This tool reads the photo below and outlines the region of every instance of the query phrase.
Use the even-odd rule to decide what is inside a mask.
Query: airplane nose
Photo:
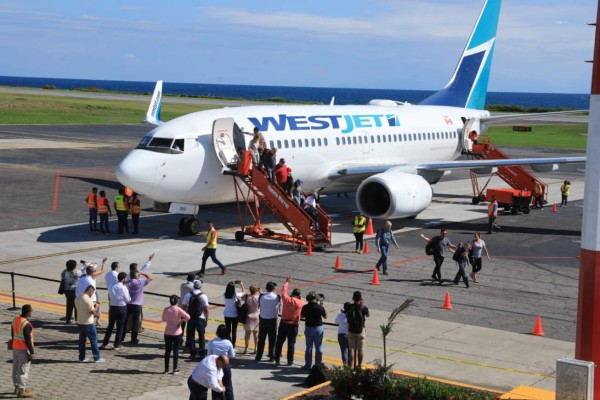
[[[117,180],[122,184],[130,188],[134,191],[141,194],[148,195],[153,189],[155,183],[156,167],[153,158],[148,156],[147,151],[133,150],[123,159],[117,167],[115,172]]]

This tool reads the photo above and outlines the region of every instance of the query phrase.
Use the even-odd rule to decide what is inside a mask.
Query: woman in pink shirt
[[[161,321],[166,323],[164,334],[165,346],[165,352],[164,357],[165,367],[164,374],[169,373],[169,363],[171,351],[173,351],[173,375],[177,375],[180,371],[178,367],[179,350],[182,339],[182,332],[181,324],[188,321],[191,317],[184,310],[177,306],[179,299],[177,295],[172,295],[169,300],[171,305],[163,310]]]

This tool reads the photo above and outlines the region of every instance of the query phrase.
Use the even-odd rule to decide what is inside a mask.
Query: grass
[[[532,127],[532,132],[512,132],[512,126],[506,126],[490,127],[485,135],[490,136],[493,144],[500,146],[529,147],[534,148],[572,149],[577,150],[586,150],[587,138],[588,124],[564,124],[562,125],[527,125]]]
[[[150,98],[141,96],[139,101],[93,99],[39,95],[0,93],[0,124],[107,124],[142,123],[149,103]],[[166,121],[188,113],[219,107],[219,106],[188,104],[172,104],[163,105],[161,118]]]

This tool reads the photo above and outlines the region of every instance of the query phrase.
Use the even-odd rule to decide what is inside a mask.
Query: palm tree
[[[388,323],[380,326],[381,331],[383,339],[384,359],[384,365],[383,363],[384,368],[387,368],[387,352],[386,339],[387,335],[391,332],[394,325],[394,321],[397,316],[408,308],[414,302],[414,298],[409,298],[402,303],[399,307],[393,310],[388,319]]]

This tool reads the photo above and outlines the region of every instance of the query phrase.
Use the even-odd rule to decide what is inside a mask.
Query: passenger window
[[[346,139],[347,138],[343,137],[342,137],[341,141],[342,139],[342,144],[345,145],[346,143]]]
[[[358,139],[359,144],[362,144],[362,137],[359,136]]]
[[[365,144],[369,143],[368,142],[368,138],[369,137],[365,136],[363,138]]]
[[[340,145],[340,141],[339,137],[336,137],[336,145]]]
[[[315,147],[315,139],[313,139],[315,138],[311,139],[311,146],[314,147]]]
[[[307,139],[305,139],[305,147],[309,147],[309,140]]]
[[[381,143],[381,139],[380,135],[377,135],[377,143]]]
[[[356,137],[352,137],[352,140],[353,144],[357,144],[357,138]]]
[[[285,148],[289,148],[289,145],[288,140],[284,140],[284,146]]]
[[[295,141],[293,138],[291,141],[291,147],[293,148],[297,147],[295,145]]]
[[[324,141],[324,145],[327,146],[328,146],[328,143],[327,138],[324,138],[323,141]]]
[[[277,146],[275,147],[279,148],[277,149],[282,148],[282,144],[281,140],[277,140]]]
[[[317,138],[317,142],[319,147],[323,145],[322,144],[321,138]]]
[[[374,136],[371,136],[371,143],[375,143],[375,139]]]
[[[298,147],[301,148],[302,148],[302,139],[298,139]]]
[[[382,135],[382,139],[383,143],[386,143],[386,136],[384,135]]]

